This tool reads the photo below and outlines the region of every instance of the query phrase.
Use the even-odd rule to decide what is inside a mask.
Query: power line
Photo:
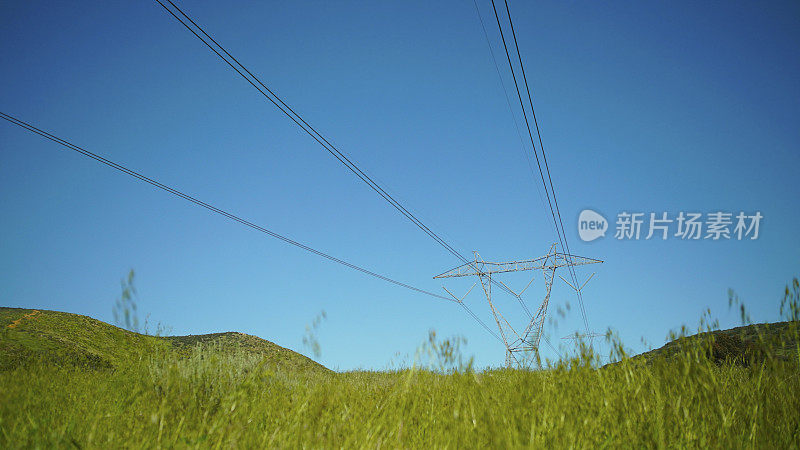
[[[545,189],[545,193],[559,240],[562,243],[561,235],[561,231],[559,230],[551,200],[549,191],[545,182],[540,160],[536,149],[526,111],[521,95],[508,48],[506,43],[505,36],[495,5],[494,0],[491,0],[494,13],[507,59],[510,69],[518,98],[523,114],[526,126],[530,139],[542,183]]]
[[[171,15],[183,25],[257,90],[341,163],[419,228],[452,254],[465,262],[468,262],[463,256],[423,223],[394,198],[382,188],[347,156],[335,146],[288,105],[237,59],[233,56],[220,44],[182,10],[170,0],[166,1],[176,10],[177,14],[169,8],[160,0],[155,0]],[[179,13],[185,20],[178,16]]]
[[[267,229],[226,211],[197,199],[176,189],[152,179],[69,142],[40,129],[32,125],[0,111],[0,117],[27,130],[39,135],[106,165],[186,200],[261,232],[312,253],[360,272],[408,289],[444,300],[453,301],[453,299],[418,288],[366,269],[330,255]]]
[[[135,171],[69,142],[10,115],[0,112],[0,117],[5,120],[99,162],[197,205],[282,241],[324,258],[365,274],[410,290],[444,300],[455,302],[452,298],[446,297],[396,280],[356,265],[313,248],[292,239],[279,234],[205,202]],[[497,339],[500,340],[498,336],[489,329],[487,325],[476,316],[462,303],[464,307],[482,327]]]
[[[563,359],[563,357],[559,350],[555,349],[557,348],[553,346],[548,337],[543,335],[542,337],[544,338],[547,345],[558,355],[560,359]]]
[[[543,145],[537,119],[536,118],[532,98],[524,69],[524,65],[521,56],[509,7],[507,0],[504,0],[508,18],[511,29],[517,55],[525,86],[528,99],[538,138],[547,176],[552,194],[558,220],[563,238],[562,246],[565,248],[567,255],[571,255],[566,234],[560,212],[546,157],[546,152]],[[589,328],[581,291],[576,289],[576,291],[583,320],[587,334]],[[577,286],[578,282],[574,267],[570,266],[569,269],[572,280]]]
[[[468,314],[472,316],[484,329],[502,343],[504,341],[500,337],[485,324],[463,301],[458,302],[465,310]]]
[[[531,159],[529,154],[526,149],[519,127],[519,125],[513,110],[506,86],[500,71],[483,19],[477,4],[477,0],[473,1],[486,42],[499,79],[504,92],[506,101],[520,141],[522,151],[525,157],[532,179],[534,175]],[[520,297],[516,297],[529,319],[533,317],[528,307]],[[534,178],[534,185],[536,189],[543,207],[545,206],[539,187]]]
[[[559,240],[563,247],[563,242],[561,238],[561,232],[558,227],[546,183],[545,183],[539,158],[533,139],[531,130],[517,81],[516,76],[506,43],[503,31],[497,11],[495,7],[494,0],[492,0],[492,4],[504,48],[511,71],[512,77],[518,97],[529,136],[539,171],[542,183],[545,189],[545,193]],[[529,317],[533,316],[525,306],[524,308]]]
[[[553,201],[561,228],[564,242],[563,243],[567,255],[571,255],[563,223],[553,185],[546,157],[546,152],[544,148],[537,119],[536,118],[531,94],[524,69],[524,66],[518,44],[508,2],[508,0],[504,0],[508,18],[511,29],[517,55],[530,106],[531,114],[533,118],[548,179],[553,197]],[[577,289],[577,294],[586,330],[589,334],[589,327],[581,292]],[[569,270],[572,278],[577,287],[578,282],[574,267],[569,266]]]
[[[520,148],[524,155],[536,189],[543,208],[546,207],[539,185],[535,181],[535,174],[533,170],[532,161],[525,145],[516,115],[513,109],[506,85],[501,73],[483,18],[476,0],[472,0],[474,4],[488,49],[502,88],[504,92],[504,96],[516,130],[520,143]]]
[[[165,0],[173,9],[169,8],[162,0],[154,0],[160,5],[172,16],[266,98],[283,113],[308,134],[327,151],[391,205],[446,250],[464,263],[472,263],[440,236],[434,232],[355,164],[350,158],[343,153],[268,87],[256,76],[171,0]],[[511,291],[497,282],[493,281],[496,286],[513,295]],[[523,302],[523,307],[530,317],[530,312]]]
[[[558,212],[558,220],[555,216],[558,209],[553,207],[553,203],[557,204],[549,169],[545,163],[545,167],[550,181],[550,188],[548,191],[548,184],[545,180],[544,173],[538,154],[524,103],[522,97],[510,54],[494,0],[491,0],[493,10],[500,33],[501,38],[520,104],[539,172],[540,178],[544,188],[552,218],[554,223],[560,244],[565,249],[567,254],[571,254],[567,245],[565,245],[566,240],[566,236],[560,214]],[[507,2],[505,1],[509,22],[512,26],[512,34],[514,41],[528,96],[531,112],[535,120],[530,92],[524,72],[524,68],[510,15]],[[578,291],[578,297],[585,326],[588,331],[588,322],[586,317],[581,294]],[[574,282],[577,283],[577,279],[573,267],[568,270]],[[541,146],[541,138],[538,128],[538,123],[536,123],[543,159],[545,158],[544,150]],[[552,191],[552,203],[550,192]]]
[[[521,149],[525,155],[532,178],[535,180],[535,173],[534,173],[530,156],[526,150],[522,135],[519,129],[519,125],[513,110],[506,85],[500,72],[499,66],[492,47],[484,21],[476,0],[473,0],[476,12],[478,16],[485,40],[489,49],[492,60],[505,95],[506,102],[509,108],[521,145]],[[541,181],[547,195],[547,185],[544,181],[544,178],[541,174],[541,168],[536,151],[535,145],[532,138],[527,120],[527,116],[525,116],[525,109],[519,92],[515,74],[510,59],[509,53],[507,48],[497,12],[493,2],[492,3],[493,7],[502,39],[503,39],[504,47],[514,81],[517,92],[526,122],[531,140],[531,144],[534,154],[537,159],[537,164],[539,168]],[[563,232],[563,222],[561,225],[561,229],[559,229],[559,219],[558,223],[553,215],[553,222],[554,228],[561,243],[561,235]],[[559,350],[552,344],[547,336],[543,335],[546,344],[561,358],[563,358]],[[545,207],[544,203],[538,183],[534,182],[534,186],[536,187],[542,206]],[[531,314],[527,308],[523,303],[523,307],[530,318]],[[545,161],[545,166],[548,171],[548,179],[549,177],[549,168],[547,168],[546,159]],[[574,280],[574,269],[570,268],[572,270],[573,282]],[[582,310],[585,322],[585,310]],[[535,122],[537,129],[538,134],[538,123]],[[551,214],[552,216],[552,205],[550,205]],[[553,192],[554,199],[555,201],[555,195]],[[581,301],[581,309],[583,305]],[[563,241],[562,246],[565,242],[567,241]],[[580,297],[580,292],[577,293]],[[515,39],[515,46],[516,44],[516,37]],[[531,111],[532,109],[532,102],[531,104]],[[541,143],[541,137],[539,137],[540,141]],[[548,203],[549,201],[549,194],[548,196]],[[565,247],[566,250],[569,247]]]

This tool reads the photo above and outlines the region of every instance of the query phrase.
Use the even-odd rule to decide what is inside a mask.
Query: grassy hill
[[[714,362],[718,364],[729,363],[746,366],[754,364],[767,359],[773,360],[798,362],[798,322],[779,322],[773,323],[754,324],[723,330],[715,330],[678,338],[669,342],[660,348],[637,355],[631,359],[651,363],[658,359],[672,360],[685,353],[687,349],[701,345],[703,351]]]
[[[0,369],[10,369],[36,361],[57,365],[79,366],[93,368],[120,368],[136,357],[159,350],[174,352],[179,356],[187,355],[197,346],[212,347],[224,353],[242,353],[259,357],[268,364],[277,368],[295,371],[329,371],[325,367],[302,355],[255,336],[234,332],[200,335],[157,337],[132,332],[86,316],[54,311],[0,307]]]

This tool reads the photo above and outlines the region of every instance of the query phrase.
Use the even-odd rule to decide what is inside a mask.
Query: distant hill
[[[157,337],[132,332],[86,316],[55,311],[0,307],[0,370],[12,368],[36,361],[53,364],[81,366],[95,368],[119,368],[155,346],[161,346],[175,350],[177,354],[186,354],[196,345],[213,346],[224,352],[239,351],[262,356],[268,363],[280,369],[296,371],[318,371],[329,372],[327,368],[302,355],[255,336],[234,332],[200,335]]]
[[[675,357],[685,348],[707,338],[714,338],[708,353],[711,359],[718,363],[726,362],[743,365],[748,365],[765,358],[771,358],[781,360],[798,362],[798,332],[800,325],[796,322],[779,322],[748,325],[724,330],[716,330],[679,338],[672,341],[659,348],[635,356],[631,359],[646,362],[651,362],[658,358],[664,358],[668,360]]]

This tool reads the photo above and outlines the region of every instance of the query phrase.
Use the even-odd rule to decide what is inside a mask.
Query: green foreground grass
[[[299,447],[526,447],[747,447],[793,448],[800,442],[800,383],[795,365],[763,363],[757,367],[718,366],[699,357],[648,365],[624,363],[600,370],[579,366],[537,372],[506,370],[444,374],[415,370],[392,372],[356,372],[339,374],[275,372],[251,355],[226,355],[204,350],[182,359],[160,356],[144,357],[125,369],[112,371],[44,366],[0,372],[0,447],[70,446],[89,447],[182,447],[186,446]]]
[[[734,358],[723,362],[714,359],[713,340],[686,340],[670,358],[628,359],[599,369],[587,357],[540,371],[497,370],[444,373],[411,369],[389,372],[292,371],[253,352],[203,344],[179,350],[162,340],[144,339],[124,363],[109,367],[53,364],[43,360],[0,371],[0,448],[33,447],[383,447],[542,447],[636,447],[797,448],[800,441],[800,393],[798,330],[796,323],[781,330],[793,343],[795,349],[778,358],[763,352],[740,365]]]

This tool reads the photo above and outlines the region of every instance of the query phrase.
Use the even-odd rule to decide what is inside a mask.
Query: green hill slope
[[[775,323],[754,324],[723,330],[716,330],[679,338],[669,342],[660,348],[637,355],[631,359],[647,362],[651,362],[659,358],[672,359],[691,346],[700,343],[706,344],[705,351],[712,360],[717,363],[727,362],[742,365],[748,365],[766,358],[791,362],[797,362],[800,342],[799,335],[800,325],[796,322],[779,322]]]
[[[275,368],[296,371],[330,371],[325,367],[302,355],[255,336],[232,332],[190,336],[177,336],[161,337],[144,335],[126,330],[86,316],[55,311],[0,307],[0,370],[37,362],[60,365],[74,365],[93,368],[116,368],[125,366],[129,361],[157,348],[175,352],[178,356],[187,354],[198,345],[211,346],[225,353],[241,352],[258,355]]]

